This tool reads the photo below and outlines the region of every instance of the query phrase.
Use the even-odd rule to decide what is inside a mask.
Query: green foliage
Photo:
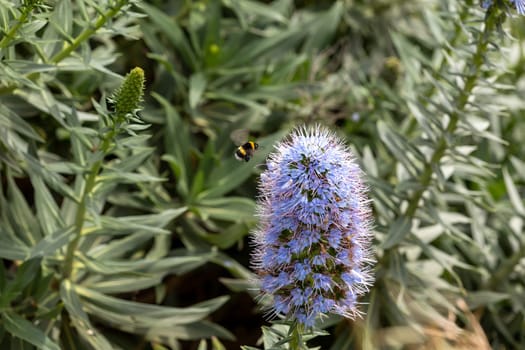
[[[509,1],[495,1],[486,11],[475,1],[428,1],[418,4],[395,1],[162,1],[110,0],[0,1],[0,259],[0,347],[8,349],[159,349],[300,348],[347,349],[389,349],[438,347],[523,348],[525,320],[523,297],[525,242],[523,237],[525,165],[522,89],[524,72],[521,49],[525,26]],[[364,318],[350,323],[335,317],[320,321],[313,334],[299,334],[284,321],[259,328],[263,321],[254,303],[241,303],[242,296],[256,294],[248,259],[248,234],[254,223],[255,180],[267,155],[295,124],[314,122],[328,125],[347,138],[367,173],[374,209],[377,259],[376,282],[363,306]],[[261,147],[249,163],[235,161],[231,133],[244,128]],[[259,343],[240,332],[238,324],[261,336]]]

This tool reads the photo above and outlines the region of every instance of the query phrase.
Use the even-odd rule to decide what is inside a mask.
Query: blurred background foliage
[[[309,344],[326,349],[524,348],[525,207],[523,200],[525,178],[524,121],[523,18],[517,16],[511,1],[497,0],[486,10],[476,1],[376,1],[127,0],[0,0],[0,258],[0,342],[2,349],[235,349],[242,345],[281,349],[282,328],[269,326],[253,299],[256,293],[249,267],[249,231],[255,223],[254,205],[257,177],[271,148],[296,124],[320,122],[347,139],[367,173],[375,217],[376,282],[362,308],[367,316],[354,322],[331,317],[319,326],[331,335],[314,337]],[[122,77],[134,67],[142,67],[147,80],[142,110],[126,125],[114,125],[111,98],[122,82]],[[250,163],[237,162],[233,156],[236,144],[229,135],[241,128],[262,146]]]

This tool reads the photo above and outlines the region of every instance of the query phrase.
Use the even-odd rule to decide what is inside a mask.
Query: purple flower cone
[[[373,280],[369,267],[373,261],[370,252],[371,235],[370,231],[371,219],[367,189],[362,180],[363,174],[350,151],[340,139],[323,127],[318,126],[296,128],[289,137],[276,146],[276,151],[268,157],[267,169],[261,174],[258,207],[259,225],[253,235],[256,248],[253,258],[253,265],[260,278],[262,294],[273,296],[272,313],[294,320],[307,327],[312,327],[317,317],[331,312],[349,318],[354,318],[360,314],[357,303],[358,296],[367,292]]]

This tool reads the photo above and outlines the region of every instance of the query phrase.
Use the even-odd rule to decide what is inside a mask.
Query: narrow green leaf
[[[254,99],[249,98],[245,95],[229,91],[215,91],[211,92],[207,92],[205,95],[207,99],[214,100],[225,100],[231,102],[248,107],[253,110],[254,113],[259,113],[266,116],[270,114],[270,109],[263,104],[259,103]]]
[[[303,27],[297,25],[297,26],[289,28],[285,30],[279,31],[273,35],[250,42],[246,44],[236,51],[236,53],[227,63],[227,67],[236,67],[248,65],[253,65],[264,60],[274,60],[286,54],[300,43],[309,32]]]
[[[171,232],[161,228],[167,225],[167,224],[187,211],[187,207],[183,207],[175,209],[168,209],[158,214],[154,214],[131,216],[120,217],[104,216],[100,216],[97,220],[98,227],[90,232],[90,234],[102,234],[121,235],[133,233],[139,231],[152,232],[156,234],[168,234]]]
[[[223,196],[239,186],[253,176],[253,171],[254,165],[258,162],[257,158],[252,159],[249,163],[242,163],[235,159],[233,153],[235,149],[232,142],[231,153],[228,155],[230,159],[223,160],[218,167],[214,168],[211,173],[206,179],[207,180],[206,189],[199,193],[197,198],[198,200],[215,198]],[[256,154],[256,157],[261,156],[264,156],[260,154]]]
[[[235,222],[244,221],[254,221],[255,204],[253,200],[243,197],[223,197],[225,198],[205,199],[199,200],[198,204],[194,207],[204,219],[211,218]]]
[[[422,128],[426,135],[432,138],[435,133],[433,126],[433,119],[438,119],[435,117],[427,111],[426,111],[424,106],[417,102],[411,101],[407,101],[407,106],[414,117]]]
[[[138,327],[142,324],[149,325],[151,321],[155,321],[158,327],[172,326],[195,322],[202,319],[223,305],[228,300],[227,296],[210,299],[187,308],[180,308],[146,304],[116,298],[79,286],[75,286],[76,292],[86,301],[85,306],[87,310],[94,309],[94,307],[100,307],[107,312],[97,312],[97,316],[109,320],[117,314],[126,318],[127,322],[131,322]]]
[[[518,214],[525,218],[525,207],[522,200],[523,196],[519,192],[512,179],[510,175],[507,166],[502,169],[503,176],[509,199],[512,205]]]
[[[482,290],[478,291],[474,291],[467,293],[466,300],[470,310],[474,310],[482,307],[486,307],[510,298],[507,293],[502,293],[490,291],[485,291]]]
[[[170,231],[160,228],[136,223],[126,222],[126,217],[118,218],[120,217],[102,216],[97,219],[98,226],[87,232],[91,235],[107,235],[118,236],[130,234],[140,232],[147,234],[170,234]]]
[[[41,29],[47,25],[48,25],[48,21],[43,19],[41,20],[34,18],[29,22],[24,24],[20,29],[20,36],[22,36],[28,38],[34,38],[36,33]],[[25,74],[32,72],[33,71],[25,70],[20,70],[16,69],[19,71]]]
[[[207,85],[207,81],[206,77],[203,73],[199,72],[191,75],[189,82],[189,104],[191,109],[195,109],[199,103],[205,90]]]
[[[429,243],[436,239],[437,238],[442,234],[444,230],[443,226],[439,224],[434,224],[436,225],[431,225],[423,227],[420,227],[415,230],[414,233],[422,242]]]
[[[338,28],[345,10],[343,3],[343,1],[335,1],[331,7],[331,8],[323,12],[315,12],[312,16],[311,20],[303,24],[302,23],[303,28],[307,28],[309,34],[306,39],[301,51],[309,53],[311,52],[316,53],[326,47],[335,34]]]
[[[6,212],[10,216],[11,222],[16,231],[17,238],[23,240],[28,245],[34,245],[42,236],[38,223],[24,197],[24,196],[11,176],[8,176],[7,180],[8,182],[8,202],[4,203]]]
[[[168,154],[163,156],[162,159],[168,162],[172,169],[176,178],[176,184],[178,193],[185,199],[189,194],[189,180],[188,176],[189,170],[189,161],[188,159],[190,146],[189,133],[188,127],[182,120],[178,113],[166,99],[159,95],[153,94],[153,96],[163,107],[166,113],[166,124],[165,147]]]
[[[121,261],[103,260],[99,260],[93,259],[88,256],[81,255],[79,259],[84,263],[86,268],[90,271],[100,275],[111,275],[118,274],[116,275],[127,274],[125,273],[139,277],[138,276],[144,275],[143,271],[149,266],[153,263],[153,261],[143,260],[145,259],[129,261],[125,260]]]
[[[222,47],[224,47],[224,42],[227,41],[226,36],[222,35],[224,26],[223,14],[223,1],[219,2],[208,2],[205,11],[200,12],[200,19],[204,24],[205,28],[201,29],[199,23],[195,27],[191,27],[190,34],[193,46],[199,51],[199,54],[202,58],[202,65],[206,71],[219,65],[221,65],[224,58]],[[201,30],[206,34],[200,35]]]
[[[174,326],[173,332],[179,339],[186,340],[198,339],[207,338],[212,336],[216,336],[231,341],[235,340],[235,336],[231,332],[219,325],[205,320],[197,322],[188,324]],[[160,331],[159,335],[163,335],[170,330],[165,328]]]
[[[411,219],[404,216],[400,216],[389,228],[385,240],[381,243],[380,247],[384,249],[389,249],[397,245],[410,233],[412,225]]]
[[[60,287],[60,295],[65,307],[69,314],[70,318],[78,333],[83,339],[95,349],[111,349],[113,348],[107,339],[92,325],[88,315],[84,312],[82,303],[69,280],[64,280]]]
[[[105,171],[96,179],[100,182],[111,182],[128,183],[133,184],[139,182],[161,182],[166,181],[166,179],[146,174],[141,174],[132,172],[110,171]]]
[[[54,27],[60,34],[64,35],[64,39],[71,40],[71,35],[73,27],[73,7],[70,0],[61,0],[54,9],[53,15],[50,19],[50,21]]]
[[[406,70],[410,77],[413,82],[419,82],[422,80],[422,76],[421,71],[422,63],[427,63],[428,59],[421,53],[420,49],[408,41],[408,38],[404,36],[400,33],[396,31],[393,31],[389,33],[392,39],[392,41],[401,59]]]
[[[226,0],[228,1],[223,1],[224,5],[230,8],[237,13],[237,14],[247,26],[249,19],[254,17],[259,18],[264,18],[273,21],[283,23],[289,22],[287,18],[274,8],[264,3],[248,0]]]
[[[75,124],[80,124],[77,117],[75,117],[74,120],[69,122],[76,126],[72,126],[67,129],[70,133],[71,141],[74,147],[75,158],[80,161],[79,164],[85,164],[84,160],[85,156],[84,152],[87,150],[91,151],[96,148],[96,142],[98,142],[99,134],[97,130],[81,126]],[[72,113],[67,116],[68,121],[72,119],[71,115],[76,115],[76,113]]]
[[[525,161],[514,156],[510,156],[512,157],[510,159],[512,164],[516,170],[515,175],[519,177],[518,178],[525,181]]]
[[[146,242],[156,235],[156,233],[151,231],[147,231],[143,232],[142,231],[127,235],[122,238],[115,237],[108,243],[104,246],[98,246],[91,252],[88,253],[92,258],[104,260],[109,259],[115,259],[120,258],[126,256],[127,253],[135,251],[138,247],[143,247]]]
[[[36,244],[31,250],[29,258],[40,257],[51,257],[57,254],[60,250],[62,248],[74,238],[74,233],[75,229],[73,225],[68,228],[61,229],[45,237]]]
[[[136,293],[136,291],[145,290],[162,284],[162,276],[138,276],[137,274],[134,276],[127,277],[123,276],[117,276],[105,277],[104,280],[96,281],[91,281],[87,280],[83,285],[95,291],[102,293],[109,294],[132,293]]]
[[[201,340],[197,349],[198,350],[207,350],[207,347],[206,340],[202,339],[204,340]]]
[[[224,268],[233,276],[241,279],[253,281],[255,279],[255,275],[247,268],[234,259],[225,254],[221,252],[217,252],[216,257],[212,259],[214,263]]]
[[[19,116],[14,112],[4,105],[0,103],[0,128],[7,130],[11,130],[16,132],[27,137],[35,140],[39,142],[44,142],[41,136],[36,133],[31,125],[27,123]]]
[[[172,251],[173,256],[168,257],[161,259],[155,259],[152,265],[148,267],[147,272],[156,274],[160,273],[167,274],[165,273],[180,275],[186,273],[203,265],[217,257],[217,252],[195,253],[190,252],[181,249]]]
[[[128,156],[120,161],[111,164],[111,169],[120,172],[131,172],[135,170],[144,163],[149,156],[154,152],[154,148],[147,148],[145,147],[139,148],[135,146],[133,154]]]
[[[41,177],[33,175],[31,175],[31,182],[34,188],[35,196],[35,204],[38,221],[45,235],[49,235],[64,227],[65,223],[54,197],[51,193]]]
[[[75,195],[71,188],[65,183],[65,179],[56,173],[50,171],[42,164],[39,161],[28,154],[25,154],[25,159],[27,163],[29,169],[30,175],[38,178],[42,178],[52,189],[74,201],[79,202]]]
[[[24,260],[30,253],[30,248],[19,241],[15,242],[9,239],[2,228],[0,228],[0,257],[6,259],[14,261],[17,260]]]
[[[172,45],[177,51],[186,64],[194,70],[196,70],[197,62],[200,62],[193,51],[182,30],[175,20],[175,19],[168,16],[163,12],[155,7],[142,2],[136,6],[139,6],[148,16],[148,17],[170,41]]]
[[[1,317],[2,317],[3,324],[6,330],[14,336],[23,340],[43,350],[60,350],[59,345],[53,341],[43,332],[32,323],[16,314],[9,312],[4,312]]]
[[[104,322],[106,322],[123,331],[135,334],[142,334],[147,339],[151,341],[160,341],[165,342],[168,340],[189,340],[200,339],[210,337],[215,335],[227,339],[233,340],[234,336],[227,330],[219,326],[204,320],[200,320],[193,322],[172,323],[177,316],[168,320],[157,317],[149,317],[139,314],[134,316],[112,311],[112,310],[96,305],[87,303],[86,306],[88,311]]]
[[[380,138],[383,143],[395,157],[400,162],[404,165],[405,169],[410,173],[412,177],[417,177],[419,173],[424,157],[419,151],[413,148],[408,141],[403,139],[400,135],[396,134],[386,123],[381,120],[377,121],[377,128]]]
[[[160,158],[164,161],[167,162],[170,167],[175,178],[176,183],[177,193],[181,195],[182,198],[189,198],[189,184],[188,180],[186,176],[186,164],[175,157],[171,155],[164,155]]]
[[[58,124],[62,127],[67,128],[67,126],[64,121],[64,112],[69,112],[71,108],[69,106],[57,101],[51,93],[51,92],[46,89],[44,89],[40,86],[38,86],[33,89],[18,90],[17,95],[24,99],[28,103],[38,110],[47,113],[53,117]]]
[[[87,173],[87,169],[84,167],[78,165],[78,163],[69,162],[65,161],[61,161],[59,162],[51,163],[47,165],[47,167],[51,172],[69,175],[82,175]]]
[[[154,148],[148,147],[147,148],[147,143],[150,138],[151,140],[151,135],[143,134],[145,135],[134,135],[131,137],[127,137],[123,139],[119,139],[118,142],[118,146],[128,148],[134,151],[138,151],[137,150],[141,151],[152,150],[154,151]]]
[[[173,274],[175,269],[183,269],[183,266],[188,265],[193,267],[197,264],[201,265],[210,259],[211,255],[209,254],[195,254],[195,255],[176,257],[171,257],[160,259],[144,259],[128,261],[128,260],[117,261],[111,260],[98,260],[82,255],[80,259],[86,266],[90,270],[98,274],[105,275],[121,275],[126,274],[140,276],[144,276],[148,274]]]
[[[8,284],[8,287],[0,295],[0,305],[5,305],[9,302],[15,297],[19,297],[26,288],[33,282],[34,282],[36,277],[40,275],[42,259],[38,258],[27,260],[19,267],[14,280]]]
[[[249,230],[248,226],[243,222],[235,223],[227,227],[221,232],[217,234],[212,233],[208,234],[204,237],[209,243],[222,249],[226,249],[230,247],[241,240],[248,234]]]

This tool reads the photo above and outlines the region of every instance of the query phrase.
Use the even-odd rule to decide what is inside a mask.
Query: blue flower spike
[[[350,150],[336,135],[320,125],[297,127],[289,137],[277,145],[275,152],[270,155],[267,161],[267,168],[260,176],[258,207],[259,224],[253,235],[255,246],[253,265],[260,278],[262,295],[273,296],[273,304],[270,313],[296,322],[303,327],[312,328],[317,318],[330,313],[353,319],[361,314],[358,308],[357,297],[367,292],[374,280],[370,269],[373,262],[370,250],[371,238],[371,214],[362,172]]]
[[[510,1],[514,3],[518,14],[523,15],[525,15],[525,0],[513,0],[515,1]]]
[[[510,4],[512,4],[515,6],[516,10],[519,15],[525,15],[525,0],[510,0]],[[481,0],[480,5],[483,9],[487,9],[493,5],[495,1],[491,0]]]

